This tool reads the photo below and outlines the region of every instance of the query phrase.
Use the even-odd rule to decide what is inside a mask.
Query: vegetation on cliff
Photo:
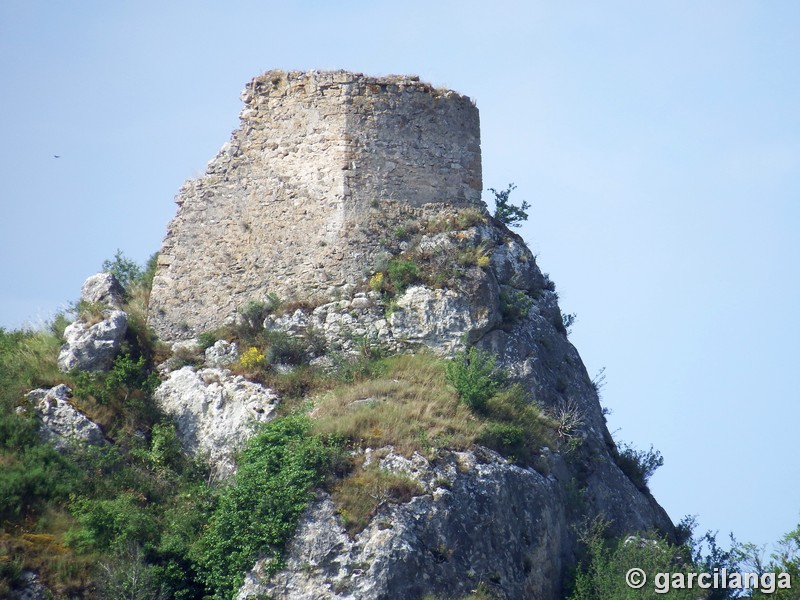
[[[349,358],[330,350],[328,367],[312,367],[305,352],[310,345],[258,326],[266,306],[251,306],[231,334],[250,346],[240,357],[239,372],[280,389],[284,397],[281,416],[260,428],[239,455],[237,475],[225,483],[214,481],[207,466],[184,455],[173,422],[153,403],[153,391],[159,380],[154,366],[169,355],[147,328],[146,301],[152,270],[140,268],[120,254],[105,267],[117,270],[125,285],[131,328],[110,371],[93,374],[58,371],[57,357],[67,318],[61,314],[44,330],[0,331],[0,593],[8,596],[24,571],[35,571],[56,597],[219,599],[232,598],[256,558],[269,558],[267,571],[276,572],[301,514],[317,488],[329,491],[347,533],[357,535],[384,504],[405,503],[425,490],[407,475],[380,468],[381,449],[435,459],[438,451],[490,447],[517,464],[548,472],[543,447],[569,454],[581,445],[579,414],[543,408],[498,368],[494,356],[471,347],[447,361],[428,352],[388,356],[381,348],[364,341],[359,358]],[[800,578],[800,529],[787,535],[777,554],[765,562],[756,547],[734,543],[730,550],[721,550],[710,533],[692,542],[688,526],[679,546],[651,536],[610,540],[602,521],[585,526],[582,561],[572,585],[572,600],[634,597],[624,583],[625,572],[635,566],[654,572],[752,568],[758,572],[785,571]],[[72,404],[100,424],[109,443],[101,447],[79,447],[60,453],[40,439],[35,411],[22,399],[32,388],[67,383],[73,390]],[[639,452],[629,448],[620,452],[620,463],[641,488],[662,460],[657,451]],[[469,598],[492,598],[491,585],[481,583]],[[385,271],[398,288],[408,267]],[[708,598],[734,598],[734,591],[714,590]],[[278,361],[296,366],[286,373],[268,367]],[[770,597],[788,597],[779,590]],[[272,310],[281,303],[272,297]]]

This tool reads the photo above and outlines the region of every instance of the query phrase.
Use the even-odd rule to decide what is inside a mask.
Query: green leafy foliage
[[[387,270],[387,274],[395,292],[399,294],[411,285],[419,280],[421,276],[421,271],[419,265],[413,260],[406,260],[398,258],[394,258],[388,262]]]
[[[41,444],[38,435],[38,423],[29,407],[22,413],[16,412],[25,393],[36,387],[54,385],[62,376],[55,365],[60,342],[49,330],[35,331],[29,330],[8,332],[0,327],[0,520],[23,518],[39,511],[50,502],[64,498],[80,484],[81,471],[66,457],[49,446]]]
[[[293,532],[300,514],[310,499],[310,487],[322,481],[332,457],[333,448],[317,437],[309,435],[311,424],[305,416],[290,416],[270,422],[264,429],[249,440],[239,459],[239,469],[232,484],[225,489],[198,546],[196,559],[205,580],[215,599],[227,600],[242,583],[244,571],[251,567],[257,556],[262,555],[270,559],[269,571],[275,572],[281,564],[283,549]]]
[[[531,206],[526,200],[519,206],[512,204],[509,199],[511,192],[517,187],[511,182],[506,189],[499,191],[493,188],[488,189],[495,195],[495,209],[494,218],[506,225],[510,227],[517,227],[521,226],[521,222],[528,220],[528,213],[526,212]]]
[[[582,535],[582,541],[585,547],[586,557],[576,575],[574,589],[568,600],[638,600],[642,598],[657,598],[665,596],[655,593],[655,578],[657,573],[693,571],[685,549],[674,546],[656,536],[634,537],[612,540],[606,538],[607,523],[595,520]],[[648,577],[643,589],[635,589],[626,584],[626,574],[633,568],[642,569]],[[678,600],[695,600],[698,589],[674,589],[666,597]]]
[[[533,299],[523,291],[519,290],[509,291],[503,290],[500,294],[500,308],[501,314],[505,323],[512,324],[516,323],[525,318],[530,310],[534,303]]]
[[[659,467],[663,466],[664,460],[662,455],[658,450],[654,450],[652,446],[646,451],[638,450],[627,444],[620,444],[621,449],[618,453],[616,459],[617,464],[638,488],[644,491],[648,490],[647,484],[650,478]]]
[[[17,436],[17,446],[14,453],[0,451],[0,520],[11,519],[19,519],[41,511],[51,501],[61,501],[80,486],[82,479],[82,472],[69,458],[58,452],[52,446],[43,445],[31,440],[20,446]]]
[[[141,543],[154,541],[158,531],[153,511],[147,504],[145,499],[134,492],[128,491],[108,499],[81,497],[75,498],[71,504],[71,509],[79,526],[71,531],[66,542],[80,552],[99,550],[121,551],[129,544],[137,542]]]
[[[129,297],[135,286],[140,285],[148,289],[152,286],[152,282],[155,274],[158,254],[156,253],[151,256],[144,267],[141,266],[135,261],[126,256],[121,250],[117,249],[113,260],[104,260],[102,264],[102,270],[109,273],[113,274],[125,291]]]
[[[519,384],[509,383],[505,374],[497,368],[495,355],[473,347],[457,354],[445,367],[446,378],[456,390],[461,401],[486,421],[475,441],[480,444],[496,450],[508,458],[530,464],[537,456],[541,446],[554,443],[553,434],[557,425],[555,421],[544,413]]]
[[[127,352],[117,355],[109,372],[90,372],[78,371],[71,373],[73,395],[81,404],[82,408],[101,424],[109,435],[116,436],[124,432],[130,433],[139,428],[148,429],[160,419],[160,414],[153,400],[153,393],[160,381],[157,375],[151,369],[143,356],[134,359]]]
[[[476,441],[499,452],[505,456],[524,463],[532,463],[543,445],[550,445],[554,443],[553,435],[554,423],[527,394],[519,384],[513,384],[509,386],[505,385],[486,402],[485,411],[487,422],[482,432]]]
[[[502,377],[497,369],[495,356],[475,347],[470,348],[457,354],[446,366],[446,378],[453,385],[462,401],[473,410],[480,413],[484,412],[488,401],[500,388]]]

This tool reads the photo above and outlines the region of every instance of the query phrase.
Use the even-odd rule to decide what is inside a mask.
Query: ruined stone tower
[[[409,212],[481,205],[481,160],[478,110],[469,98],[448,90],[436,89],[414,77],[372,77],[346,72],[268,72],[252,80],[242,94],[241,125],[208,166],[205,176],[186,183],[177,196],[178,211],[169,228],[161,250],[150,302],[151,323],[164,340],[186,338],[219,326],[247,302],[274,293],[285,299],[325,298],[363,281],[380,249],[380,232]]]

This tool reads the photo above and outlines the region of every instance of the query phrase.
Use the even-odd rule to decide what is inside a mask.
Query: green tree
[[[202,574],[215,600],[228,600],[241,585],[245,571],[251,568],[259,555],[270,558],[268,570],[274,572],[281,567],[283,549],[293,533],[298,519],[311,497],[311,487],[322,481],[332,458],[332,447],[319,438],[310,434],[311,423],[307,417],[297,415],[271,421],[264,429],[249,440],[238,461],[239,469],[232,484],[224,490],[196,551],[198,572]]]
[[[493,188],[488,189],[495,195],[495,209],[494,218],[509,227],[520,227],[522,221],[527,221],[529,215],[526,211],[530,208],[530,204],[524,200],[520,206],[511,203],[509,199],[511,192],[517,187],[511,182],[506,189],[499,191]]]
[[[151,288],[157,265],[158,253],[155,253],[149,257],[144,267],[140,266],[137,262],[127,257],[121,250],[117,249],[113,260],[105,260],[102,264],[102,270],[113,274],[124,289],[128,297],[130,297],[135,287],[140,286],[147,290]]]
[[[657,599],[666,597],[675,600],[696,600],[698,589],[665,589],[668,582],[657,575],[667,573],[683,573],[694,569],[688,561],[684,550],[656,537],[632,536],[610,541],[606,539],[607,523],[596,519],[581,536],[586,552],[586,557],[577,573],[574,588],[568,600],[639,600],[645,598]],[[644,579],[638,578],[639,572],[630,575],[633,568],[643,571]],[[633,587],[629,582],[636,584],[643,582],[640,587]]]

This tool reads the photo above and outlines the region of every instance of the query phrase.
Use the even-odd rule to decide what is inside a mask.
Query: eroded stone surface
[[[94,304],[102,304],[115,309],[122,309],[124,303],[125,291],[115,276],[111,273],[105,272],[101,272],[86,279],[81,289],[81,299],[86,302]]]
[[[155,398],[163,410],[174,417],[176,432],[187,452],[207,458],[220,478],[228,477],[235,469],[234,455],[244,444],[251,434],[253,425],[271,420],[278,402],[278,397],[273,391],[222,369],[206,368],[196,371],[191,367],[187,366],[170,373],[168,377],[155,391]]]
[[[565,538],[565,508],[560,501],[557,482],[533,470],[514,466],[492,452],[443,453],[434,466],[419,454],[409,459],[392,453],[381,461],[382,467],[409,474],[420,482],[426,492],[403,505],[385,504],[367,528],[351,540],[339,522],[333,501],[322,492],[302,517],[296,535],[289,548],[286,568],[267,583],[258,575],[265,565],[257,564],[236,598],[241,600],[265,594],[276,599],[309,600],[389,600],[397,598],[420,598],[427,594],[457,597],[468,595],[481,582],[487,583],[507,598],[555,598],[560,590],[560,558]]]
[[[121,343],[127,331],[128,323],[128,315],[121,309],[124,302],[124,291],[114,274],[103,272],[88,277],[82,286],[81,295],[82,303],[92,306],[93,310],[100,311],[99,321],[89,321],[81,315],[64,330],[64,343],[59,353],[58,362],[59,369],[66,372],[76,369],[86,371],[95,372],[108,370],[119,351]]]
[[[92,372],[105,371],[109,369],[119,351],[121,343],[127,330],[128,319],[126,312],[119,310],[105,310],[101,321],[91,324],[81,319],[76,320],[64,330],[64,343],[58,357],[58,366],[62,371],[67,372],[75,369]]]
[[[27,400],[32,403],[40,422],[40,435],[44,442],[48,442],[60,450],[68,450],[76,446],[95,445],[103,445],[105,441],[102,431],[98,425],[70,403],[71,389],[67,386],[62,384],[49,389],[40,388],[29,392],[26,396]]]

